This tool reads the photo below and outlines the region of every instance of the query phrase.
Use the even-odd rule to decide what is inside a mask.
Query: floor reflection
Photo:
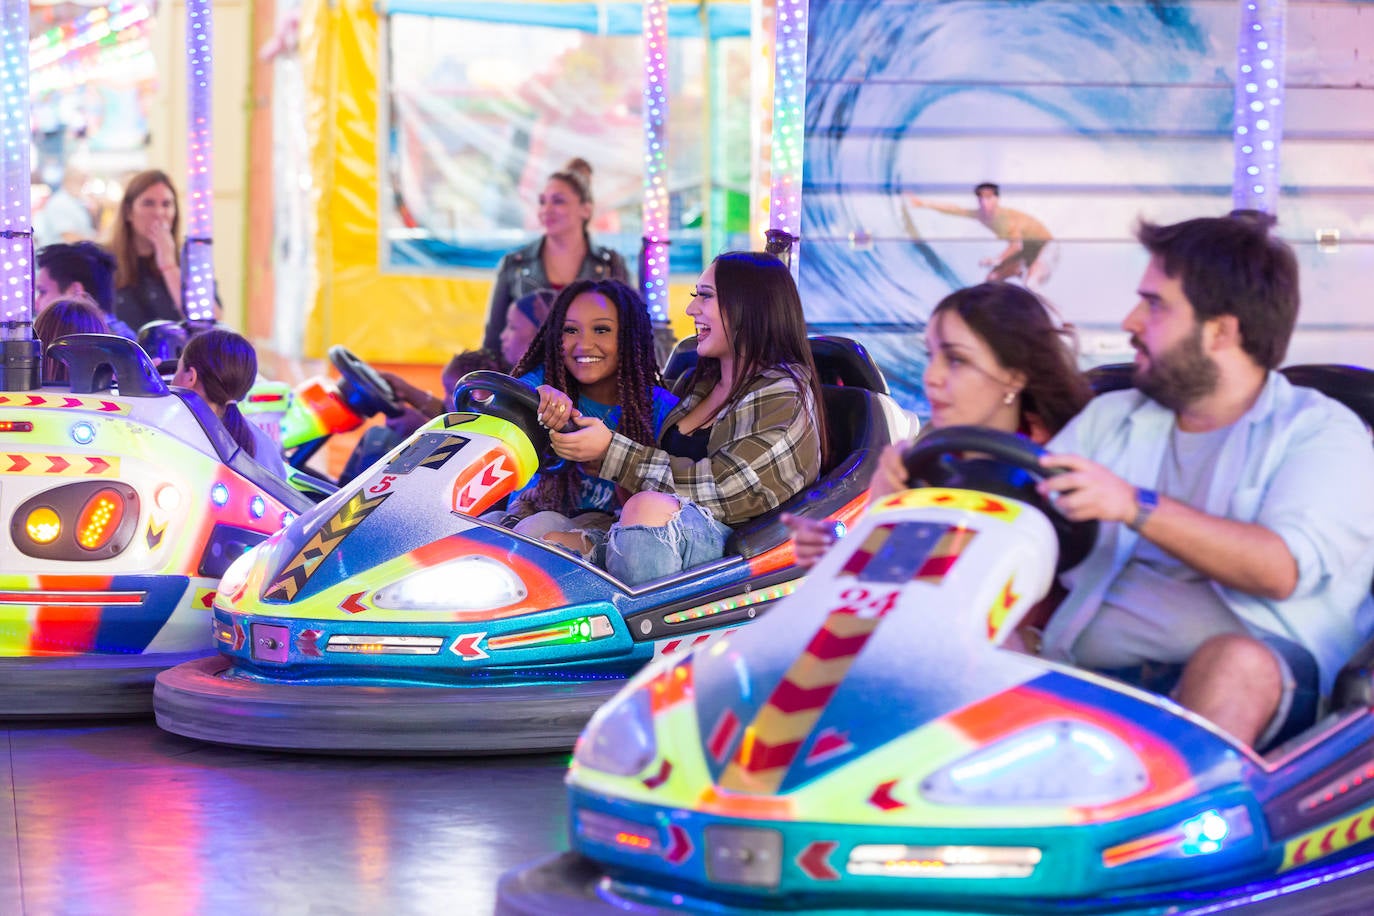
[[[43,913],[491,913],[497,877],[506,869],[565,846],[566,814],[562,781],[567,755],[495,758],[354,758],[284,755],[213,747],[163,733],[148,721],[131,724],[7,728],[8,762],[0,784],[12,800],[13,830],[0,826],[0,913]]]

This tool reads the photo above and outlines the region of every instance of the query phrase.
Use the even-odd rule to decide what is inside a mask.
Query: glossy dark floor
[[[568,756],[481,758],[340,758],[273,754],[209,746],[163,733],[149,721],[116,724],[10,725],[0,730],[0,914],[321,914],[492,913],[497,879],[508,868],[565,847],[566,812],[562,780]]]

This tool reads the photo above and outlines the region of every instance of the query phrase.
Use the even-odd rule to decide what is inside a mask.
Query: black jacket
[[[500,352],[500,334],[504,327],[510,304],[525,295],[550,286],[541,258],[544,237],[540,236],[529,244],[505,255],[500,262],[492,292],[482,347],[496,353]],[[577,279],[615,279],[628,283],[629,279],[624,258],[614,250],[588,243],[588,254],[581,267]]]

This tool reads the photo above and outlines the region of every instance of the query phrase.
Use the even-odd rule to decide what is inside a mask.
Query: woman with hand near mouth
[[[116,260],[114,314],[135,331],[152,320],[181,321],[184,317],[181,308],[181,274],[179,260],[179,213],[177,197],[170,178],[162,171],[150,170],[138,174],[129,181],[122,199],[109,247]]]
[[[1042,446],[1086,404],[1093,392],[1078,369],[1069,333],[1055,324],[1043,302],[1033,293],[1018,285],[990,282],[956,291],[937,303],[926,328],[928,359],[922,382],[931,410],[928,428],[964,425],[980,426],[1022,435]],[[797,563],[808,567],[814,564],[835,540],[831,522],[787,516],[783,519],[792,530]],[[900,448],[889,445],[882,454],[870,488],[873,500],[909,487]]]
[[[673,409],[654,445],[634,440],[591,418],[578,419],[579,430],[551,435],[556,453],[569,460],[599,464],[601,475],[632,492],[607,539],[606,570],[628,584],[638,584],[721,558],[730,528],[770,511],[818,478],[825,438],[820,389],[796,286],[786,266],[773,255],[743,252],[720,255],[700,276],[687,312],[696,322],[698,364],[683,382],[684,399]]]
[[[539,389],[539,422],[553,430],[564,427],[573,417],[590,418],[636,442],[653,443],[677,399],[661,386],[655,355],[653,329],[646,305],[633,290],[617,280],[578,280],[562,290],[512,374]],[[501,523],[521,533],[553,542],[589,557],[596,553],[623,500],[614,483],[596,476],[596,467],[569,462],[559,470],[543,472],[514,498]]]
[[[492,292],[482,348],[496,352],[502,352],[501,333],[507,322],[511,305],[522,297],[539,290],[548,289],[557,292],[578,279],[629,281],[625,261],[616,251],[592,243],[588,230],[593,211],[593,199],[591,190],[592,168],[584,159],[574,158],[562,169],[549,176],[538,200],[538,219],[544,234],[527,245],[505,255],[500,262]]]

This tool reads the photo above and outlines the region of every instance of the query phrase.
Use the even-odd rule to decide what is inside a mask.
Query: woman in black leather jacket
[[[550,175],[540,196],[538,216],[545,233],[529,244],[505,255],[501,260],[493,288],[482,347],[499,353],[501,333],[511,304],[523,296],[541,289],[559,290],[577,279],[614,279],[629,283],[626,265],[621,255],[610,249],[592,244],[586,229],[592,214],[591,167],[584,159],[574,158],[563,170]]]

